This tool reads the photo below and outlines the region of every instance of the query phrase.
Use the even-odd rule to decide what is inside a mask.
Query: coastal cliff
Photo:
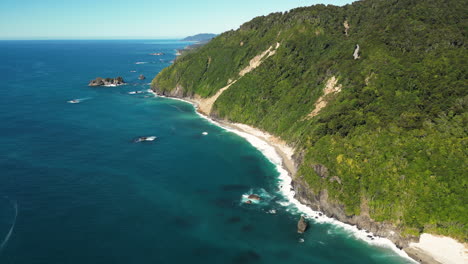
[[[466,149],[468,135],[466,128],[468,97],[465,62],[468,58],[465,42],[466,28],[466,6],[459,1],[395,1],[368,0],[341,7],[318,5],[256,18],[242,25],[238,30],[225,32],[195,51],[180,56],[173,65],[163,70],[152,82],[152,89],[158,94],[190,100],[198,105],[199,111],[216,119],[246,124],[260,129],[281,138],[296,150],[295,157],[297,171],[292,177],[297,199],[310,207],[338,220],[372,232],[377,235],[388,238],[401,248],[408,248],[423,232],[453,237],[462,243],[468,241],[467,216]]]

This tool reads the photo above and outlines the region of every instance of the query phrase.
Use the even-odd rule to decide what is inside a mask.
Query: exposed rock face
[[[142,74],[140,74],[138,78],[139,80],[143,80],[147,78]]]
[[[355,50],[353,54],[354,59],[356,60],[360,58],[359,51],[360,53],[360,46],[357,44],[355,48]]]
[[[329,95],[341,92],[342,86],[341,84],[338,84],[338,79],[334,76],[332,76],[326,83],[323,92],[324,94],[320,97],[319,97],[315,103],[315,107],[313,111],[308,115],[308,118],[311,118],[317,116],[323,108],[327,106],[328,102],[328,99],[327,99]]]
[[[327,178],[329,175],[328,170],[325,166],[320,164],[317,164],[313,166],[315,172],[322,178]]]
[[[90,81],[88,85],[89,86],[116,86],[124,84],[125,82],[121,76],[114,78],[104,78],[98,77],[95,79]]]
[[[349,28],[350,28],[349,24],[347,20],[345,20],[343,24],[343,25],[345,29],[345,31],[344,31],[347,38],[348,36]]]
[[[337,183],[342,184],[341,180],[338,176],[334,176],[330,178],[330,182],[339,182]]]
[[[308,226],[308,223],[306,222],[304,217],[302,215],[300,219],[298,222],[297,229],[298,233],[302,233],[301,234],[305,232]]]
[[[248,199],[255,200],[261,200],[261,197],[255,194],[250,194],[248,197]]]
[[[347,215],[345,212],[344,206],[329,200],[327,190],[321,190],[318,194],[314,193],[308,184],[296,176],[291,183],[295,191],[295,198],[302,203],[306,205],[314,210],[323,212],[326,216],[334,218],[341,222],[357,226],[359,228],[368,230],[378,236],[387,238],[397,245],[400,248],[408,247],[409,243],[418,241],[418,238],[413,236],[409,237],[403,237],[399,228],[389,222],[376,222],[366,215]]]

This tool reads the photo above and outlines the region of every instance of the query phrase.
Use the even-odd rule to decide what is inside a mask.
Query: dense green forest
[[[466,36],[468,5],[467,0],[365,0],[341,7],[318,5],[256,18],[236,30],[223,33],[204,46],[181,56],[175,64],[163,70],[152,82],[152,88],[159,92],[173,91],[179,85],[187,98],[196,94],[202,97],[212,96],[230,80],[239,79],[215,101],[212,116],[255,126],[278,136],[295,146],[300,164],[296,177],[304,177],[314,193],[327,188],[331,199],[345,205],[348,215],[360,214],[362,203],[367,203],[371,217],[378,221],[389,220],[399,226],[404,234],[413,235],[425,232],[452,236],[464,242],[468,242],[468,115],[467,111],[468,101]],[[335,76],[342,89],[325,97],[328,104],[315,116],[309,117],[328,80]],[[260,67],[240,78],[239,71],[248,65],[250,60],[276,43],[281,43],[275,55],[264,59]],[[327,166],[330,177],[321,177],[313,170],[316,163]],[[352,56],[359,44],[359,60]],[[339,181],[329,179],[338,175]]]

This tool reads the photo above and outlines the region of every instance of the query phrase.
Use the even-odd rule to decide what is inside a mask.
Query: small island
[[[121,76],[114,78],[104,78],[98,77],[95,79],[90,81],[88,85],[89,86],[95,87],[98,86],[117,86],[125,84],[125,82]]]

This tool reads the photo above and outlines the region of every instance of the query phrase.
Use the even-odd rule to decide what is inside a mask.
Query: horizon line
[[[0,41],[16,41],[25,40],[23,41],[32,40],[177,40],[182,39],[188,37],[186,36],[178,36],[156,37],[146,36],[143,36],[139,37],[116,37],[102,38],[98,38],[88,37],[90,38],[66,37],[48,38],[44,37],[44,38],[39,37],[27,38],[28,37],[22,38],[1,38],[0,36]]]

